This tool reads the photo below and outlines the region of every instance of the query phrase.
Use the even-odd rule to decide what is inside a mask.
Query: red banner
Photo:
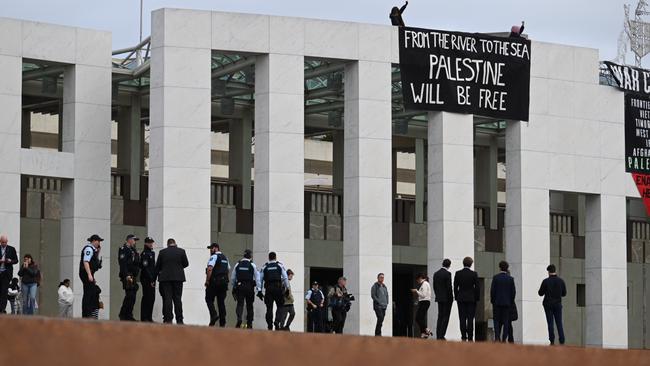
[[[646,208],[648,215],[650,215],[650,174],[642,174],[632,173],[632,176],[642,199]]]

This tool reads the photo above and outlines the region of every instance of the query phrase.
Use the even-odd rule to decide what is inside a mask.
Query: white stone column
[[[103,267],[97,272],[95,277],[102,291],[101,297],[105,306],[104,310],[100,312],[100,317],[108,319],[110,312],[110,260],[112,248],[110,234],[111,154],[110,124],[111,118],[111,68],[108,60],[105,66],[95,66],[81,65],[65,66],[64,75],[62,137],[62,152],[74,153],[74,180],[63,180],[61,199],[61,238],[60,261],[61,278],[68,278],[73,281],[75,292],[74,313],[76,317],[81,315],[82,284],[78,275],[81,250],[87,243],[86,239],[94,233],[105,239],[99,256],[103,259]],[[106,47],[104,56],[110,58],[110,48]]]
[[[207,12],[180,11],[172,9],[163,9],[152,12],[152,48],[150,114],[151,127],[150,146],[148,221],[148,232],[161,247],[165,247],[167,238],[174,238],[179,246],[186,251],[189,261],[189,267],[185,269],[186,279],[183,292],[183,309],[186,324],[208,324],[209,316],[204,299],[204,271],[208,253],[205,246],[210,242],[211,109],[211,14]],[[160,301],[156,301],[157,307],[153,315],[160,319]]]
[[[443,112],[430,112],[428,116],[428,184],[427,254],[428,272],[431,280],[434,272],[440,269],[445,258],[451,259],[452,265],[450,269],[453,272],[463,268],[462,261],[465,256],[474,257],[474,232],[473,209],[474,205],[473,176],[473,116]],[[453,304],[446,339],[460,339],[460,331],[457,305]],[[432,331],[436,328],[437,306],[432,297],[432,305],[429,312],[429,327]]]
[[[21,193],[20,168],[21,128],[22,61],[18,53],[14,54],[10,50],[0,47],[0,98],[0,203],[0,232],[8,236],[9,244],[15,247],[20,257],[20,199]],[[18,270],[17,266],[14,266],[14,276]],[[20,23],[18,23],[18,32],[20,32]]]
[[[602,195],[587,195],[586,200],[586,248],[585,256],[586,302],[586,328],[585,337],[587,346],[593,346],[609,348],[628,348],[627,285],[626,232],[626,201],[624,196]]]
[[[513,323],[515,341],[530,344],[548,344],[548,337],[545,317],[538,291],[540,283],[547,275],[546,268],[550,261],[549,192],[547,185],[548,159],[546,153],[532,150],[525,145],[531,139],[533,131],[528,131],[528,122],[508,122],[506,133],[506,201],[505,224],[506,235],[505,248],[506,259],[510,265],[511,274],[514,278],[517,292],[516,303],[519,313],[519,320]]]
[[[343,253],[344,275],[348,278],[347,288],[356,298],[347,318],[345,333],[370,335],[374,333],[376,319],[373,309],[370,291],[378,273],[385,273],[386,287],[392,292],[392,152],[391,99],[391,64],[383,62],[360,61],[348,64],[345,68],[344,136],[345,140],[344,183],[344,234]],[[386,336],[392,334],[392,312],[389,308],[386,314],[382,334]]]
[[[275,251],[280,262],[295,272],[295,280],[291,283],[295,301],[296,316],[293,328],[301,332],[304,325],[304,287],[302,281],[305,275],[304,269],[304,56],[281,54],[268,54],[257,57],[255,68],[256,77],[255,90],[255,158],[254,228],[253,241],[254,261],[260,268],[268,259],[268,252]],[[260,301],[256,301],[254,328],[266,329],[266,323],[264,319],[265,308]]]
[[[229,179],[231,182],[241,184],[242,196],[241,209],[251,209],[251,174],[252,152],[251,146],[252,136],[252,127],[253,123],[251,114],[248,111],[241,120],[233,120],[230,122],[229,139]]]

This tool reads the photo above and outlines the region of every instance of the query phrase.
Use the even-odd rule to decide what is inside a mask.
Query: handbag
[[[518,311],[517,307],[515,303],[514,302],[510,308],[510,319],[511,321],[515,321],[518,320]]]

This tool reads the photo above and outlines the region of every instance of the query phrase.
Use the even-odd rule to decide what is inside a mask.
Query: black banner
[[[609,70],[614,80],[617,84],[619,88],[625,91],[638,94],[650,95],[650,70],[624,65],[620,65],[612,62],[606,61],[605,63]]]
[[[641,95],[625,94],[625,164],[626,172],[650,174],[650,97]]]
[[[400,29],[399,37],[400,65],[404,102],[406,110],[429,110],[473,114],[496,118],[529,121],[530,51],[530,41],[522,38],[508,38],[485,35],[404,27]]]

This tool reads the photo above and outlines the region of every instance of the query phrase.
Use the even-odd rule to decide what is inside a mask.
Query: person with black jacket
[[[392,25],[402,27],[406,26],[403,20],[402,15],[408,5],[408,1],[406,1],[404,5],[400,8],[396,7],[396,6],[392,8],[389,17],[391,20]]]
[[[0,313],[6,313],[6,309],[8,298],[8,291],[9,285],[13,277],[13,265],[18,263],[18,259],[16,249],[12,246],[8,245],[8,238],[5,234],[0,237]]]
[[[35,310],[37,289],[39,285],[41,273],[38,265],[34,262],[33,257],[29,254],[25,254],[22,266],[20,268],[18,275],[20,277],[21,281],[22,302],[23,314],[28,315],[33,315]]]
[[[158,275],[159,289],[163,303],[163,323],[172,323],[175,312],[176,324],[184,324],[183,319],[182,296],[183,288],[183,284],[186,280],[184,269],[190,265],[185,251],[177,246],[176,241],[172,238],[167,239],[167,248],[161,250],[156,263],[156,271]]]
[[[436,329],[436,339],[441,340],[446,340],[445,337],[448,325],[453,302],[453,298],[452,279],[450,269],[451,261],[448,259],[444,259],[442,263],[442,268],[435,272],[433,278],[433,283],[435,299],[438,305],[438,315]]]
[[[119,319],[123,321],[135,321],[133,314],[133,309],[136,301],[136,297],[138,289],[137,279],[140,269],[140,257],[135,247],[136,243],[139,239],[133,234],[127,235],[125,243],[118,249],[119,276],[125,294],[119,314]]]
[[[233,285],[232,292],[236,302],[236,313],[237,319],[236,328],[242,327],[242,320],[244,304],[246,304],[247,317],[246,318],[246,328],[251,330],[253,326],[254,312],[253,303],[255,299],[255,290],[260,291],[260,277],[256,266],[252,261],[252,250],[246,249],[242,258],[233,268],[231,276],[231,281]]]
[[[205,298],[210,316],[209,326],[214,326],[219,319],[219,327],[225,327],[226,321],[226,314],[225,299],[227,295],[228,285],[229,281],[228,276],[230,269],[230,265],[226,256],[220,251],[220,247],[218,243],[212,243],[206,248],[210,249],[210,257],[206,268],[205,293]],[[214,303],[216,297],[217,301],[217,308],[220,310],[217,312]]]
[[[104,239],[96,234],[94,234],[86,240],[89,242],[83,248],[81,254],[79,270],[79,277],[83,284],[82,311],[82,317],[87,318],[98,319],[100,304],[99,297],[102,289],[97,285],[94,275],[102,266],[102,260],[98,257],[101,250],[101,243]]]
[[[156,269],[156,258],[153,249],[155,242],[151,237],[146,237],[144,240],[144,248],[140,257],[140,280],[142,287],[141,314],[140,317],[142,322],[153,322],[152,314],[155,301],[155,291],[157,274]]]
[[[511,31],[509,37],[512,38],[521,38],[524,31],[525,26],[525,22],[523,21],[522,21],[520,26],[513,26],[511,27]]]
[[[282,263],[277,260],[277,254],[271,251],[268,256],[269,260],[260,271],[260,282],[264,290],[264,296],[258,291],[258,296],[265,302],[266,308],[265,318],[267,323],[267,329],[272,330],[274,326],[276,330],[281,330],[280,321],[280,316],[282,312],[282,307],[284,303],[284,290],[289,287],[288,279],[286,271]],[[276,306],[275,321],[273,315],[273,307],[274,303]]]
[[[504,342],[509,338],[509,334],[511,327],[511,310],[515,302],[516,290],[514,280],[508,273],[509,264],[505,261],[500,261],[499,266],[500,272],[493,277],[490,290],[491,302],[493,309],[494,330],[496,342]]]
[[[460,322],[461,340],[473,342],[474,319],[476,312],[476,308],[477,304],[480,299],[480,287],[477,273],[471,269],[473,262],[472,257],[464,257],[463,262],[464,268],[456,272],[453,280],[454,296],[456,300],[458,308]]]
[[[323,293],[319,288],[319,282],[313,281],[311,289],[307,293],[305,297],[308,319],[307,328],[307,332],[319,333],[323,332],[323,318],[326,311],[324,307],[325,297]]]
[[[552,264],[547,267],[548,277],[542,281],[540,288],[538,292],[539,296],[544,296],[543,305],[546,317],[548,328],[550,345],[553,345],[555,340],[553,324],[554,320],[558,331],[560,345],[565,343],[565,338],[562,319],[562,297],[565,297],[567,292],[565,282],[557,275],[556,266]]]

